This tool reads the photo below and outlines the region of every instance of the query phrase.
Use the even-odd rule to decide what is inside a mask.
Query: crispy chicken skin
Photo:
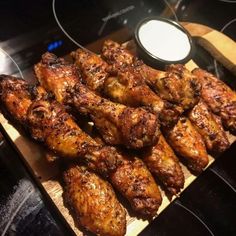
[[[130,68],[128,71],[118,72],[116,76],[109,77],[105,82],[104,88],[104,93],[110,98],[114,101],[130,106],[134,107],[143,106],[158,116],[160,120],[162,126],[166,126],[165,127],[174,125],[177,121],[179,117],[182,112],[181,108],[170,103],[166,101],[164,101],[156,94],[145,84],[139,81],[142,81],[136,78],[140,75],[137,73],[130,73]]]
[[[82,81],[91,89],[95,91],[100,93],[102,92],[108,97],[115,102],[116,102],[133,107],[143,106],[155,114],[159,117],[161,122],[163,126],[168,126],[172,125],[176,123],[179,116],[182,111],[181,109],[169,103],[165,102],[150,89],[145,83],[140,74],[135,72],[131,67],[125,70],[113,70],[114,68],[109,67],[98,55],[90,53],[81,49],[79,49],[71,54],[74,59],[77,66],[82,73]],[[99,80],[99,89],[97,86]]]
[[[215,116],[213,115],[204,101],[200,100],[196,106],[190,111],[188,116],[190,120],[196,129],[201,135],[203,139],[208,150],[212,153],[218,154],[223,152],[224,151],[228,148],[229,148],[230,144],[226,134],[221,124],[217,121]]]
[[[198,101],[198,96],[200,88],[196,81],[195,77],[182,65],[173,65],[166,67],[167,72],[157,70],[152,68],[148,66],[143,63],[130,53],[127,49],[123,47],[119,44],[115,42],[107,39],[104,43],[102,51],[102,55],[105,60],[116,68],[118,69],[122,69],[128,66],[134,67],[135,69],[143,78],[157,93],[162,98],[166,100],[174,103],[181,106],[184,110],[192,108]]]
[[[35,72],[37,77],[42,85],[47,84],[45,88],[54,93],[54,90],[57,98],[59,97],[59,102],[61,101],[60,97],[64,97],[64,94],[57,95],[57,87],[53,84],[64,83],[63,91],[70,91],[70,95],[66,94],[66,98],[61,100],[68,100],[68,95],[71,105],[82,114],[89,115],[93,121],[106,142],[109,144],[122,144],[129,148],[133,148],[136,149],[151,145],[155,143],[159,137],[160,132],[159,129],[159,123],[157,117],[151,113],[139,108],[136,109],[127,107],[123,105],[112,102],[97,95],[85,86],[77,79],[76,85],[74,85],[74,77],[76,77],[73,64],[70,71],[69,66],[62,59],[58,59],[52,54],[47,53],[42,56],[42,61],[35,66]],[[66,70],[62,69],[66,65]],[[63,77],[63,82],[59,79]]]
[[[128,159],[121,163],[123,164],[119,167],[119,171],[115,172],[111,175],[111,179],[116,183],[123,186],[122,187],[121,193],[128,195],[132,198],[132,208],[143,215],[149,217],[153,217],[157,212],[158,207],[161,205],[162,199],[160,192],[154,179],[144,163],[138,158],[134,157],[132,161]],[[132,169],[130,163],[130,162],[132,162]],[[124,179],[128,180],[125,183]]]
[[[177,124],[173,127],[175,128],[165,130],[165,135],[168,142],[178,155],[180,155],[185,161],[189,169],[190,169],[194,172],[199,173],[207,166],[208,162],[208,157],[205,145],[200,134],[198,133],[191,123],[190,120],[184,117],[181,117]]]
[[[41,61],[42,62],[37,64],[34,68],[35,73],[39,82],[43,88],[47,90],[47,92],[52,92],[55,96],[57,101],[65,104],[70,95],[69,93],[71,90],[79,80],[79,76],[77,72],[77,69],[72,65],[68,63],[63,59],[59,58],[55,55],[50,53],[45,53],[42,57]],[[50,67],[50,70],[47,68]]]
[[[11,118],[23,125],[25,124],[27,117],[27,111],[31,103],[31,99],[30,88],[28,84],[28,83],[21,79],[6,75],[0,75],[0,94],[1,102],[3,106],[1,107],[3,108],[7,107],[7,111]]]
[[[196,76],[198,81],[201,85],[202,87],[201,92],[201,96],[204,101],[214,113],[220,116],[222,120],[222,122],[226,129],[227,129],[234,134],[236,134],[236,93],[222,81],[206,71],[199,68],[192,70],[192,73]]]
[[[140,65],[144,64],[136,58],[132,53],[118,43],[108,39],[109,40],[104,41],[104,43],[102,49],[102,56],[107,63],[111,65],[115,68],[119,70],[121,69],[121,70],[125,68],[130,66],[134,66],[140,63]]]
[[[161,135],[156,145],[155,145],[151,148],[143,153],[143,159],[145,163],[150,171],[154,176],[158,177],[163,184],[171,194],[177,194],[184,185],[184,176],[180,165],[178,160],[173,151],[166,141],[162,134]]]
[[[79,166],[71,166],[68,170],[64,172],[65,189],[64,196],[66,202],[69,206],[72,211],[75,215],[74,220],[88,230],[98,235],[105,236],[120,236],[125,235],[126,229],[126,213],[125,211],[118,201],[112,188],[110,184],[93,173],[88,171],[85,167]]]
[[[1,96],[1,102],[7,111],[11,112],[11,116],[18,117],[18,122],[28,127],[33,138],[42,142],[52,151],[60,155],[68,160],[79,160],[84,163],[92,170],[106,176],[111,183],[129,201],[134,210],[140,214],[147,215],[153,215],[154,210],[156,213],[161,202],[160,193],[154,180],[150,176],[152,175],[146,169],[144,164],[137,166],[136,162],[118,152],[116,148],[104,145],[95,141],[89,136],[82,131],[74,121],[71,116],[66,113],[62,105],[52,100],[48,100],[46,96],[41,96],[42,87],[37,88],[39,99],[32,100],[32,97],[28,90],[28,84],[20,79],[8,77],[0,82],[0,88],[4,88],[4,94],[10,94],[10,99],[5,100],[5,96]],[[153,191],[145,191],[140,197],[140,190],[136,188],[130,188],[130,191],[123,191],[124,185],[132,186],[133,182],[138,183],[141,189],[153,189]],[[23,109],[11,109],[12,105],[12,101],[25,101],[27,98],[27,106],[23,106],[25,112],[21,113]],[[129,172],[133,177],[123,175],[127,179],[117,178],[111,178],[111,176],[122,176],[123,168],[124,164]],[[11,86],[16,89],[19,85],[23,85],[19,89],[12,90]],[[138,198],[140,205],[136,204]],[[142,164],[142,160],[136,161]],[[0,93],[3,94],[3,89]]]
[[[146,80],[157,93],[164,99],[180,106],[185,110],[187,110],[191,108],[198,102],[199,98],[200,87],[195,77],[183,65],[178,64],[176,65],[170,65],[166,67],[166,72],[161,72],[154,69],[145,65],[141,66],[139,70]]]
[[[107,68],[108,70],[108,64],[98,56],[96,55],[81,49],[77,49],[76,51],[71,53],[71,55],[75,60],[76,64],[79,68],[81,72],[82,76],[82,80],[86,85],[89,88],[93,91],[99,92],[100,94],[104,87],[104,82],[108,75]]]

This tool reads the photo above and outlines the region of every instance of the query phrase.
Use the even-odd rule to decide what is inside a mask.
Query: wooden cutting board
[[[82,231],[75,226],[73,219],[69,213],[68,209],[64,205],[62,195],[62,187],[59,181],[60,177],[60,171],[57,162],[52,163],[48,163],[46,159],[47,154],[44,148],[18,132],[0,113],[0,122],[7,134],[21,154],[24,159],[33,171],[35,175],[40,181],[42,185],[66,220],[74,231],[76,235],[83,235]],[[197,37],[198,43],[211,53],[211,54],[235,75],[236,75],[236,54],[231,52],[236,52],[236,43],[225,35],[208,27],[202,25],[191,23],[183,23],[184,27],[189,31],[192,36]],[[143,230],[150,222],[132,217],[128,214],[127,219],[127,235],[134,236]],[[185,166],[182,165],[185,177],[185,184],[184,189],[188,187],[196,178],[197,176],[192,175]],[[160,214],[170,203],[175,198],[168,199],[162,190],[163,202],[157,213]],[[198,66],[191,60],[185,65],[190,71]],[[236,137],[229,134],[229,138],[231,143],[235,141]],[[209,156],[210,161],[209,165],[214,162],[214,158]]]

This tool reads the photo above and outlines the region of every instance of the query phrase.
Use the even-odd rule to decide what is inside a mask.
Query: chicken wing
[[[157,117],[151,113],[143,109],[139,108],[136,109],[127,107],[123,105],[112,102],[97,95],[78,81],[73,88],[73,92],[71,89],[70,79],[70,75],[73,79],[76,75],[72,64],[70,72],[67,65],[66,70],[62,69],[66,63],[61,59],[57,59],[55,55],[47,53],[42,56],[42,61],[35,66],[35,73],[40,82],[40,83],[48,85],[44,88],[52,92],[58,91],[54,84],[63,83],[64,85],[63,91],[71,90],[70,94],[70,101],[73,105],[74,108],[84,115],[89,115],[94,122],[104,139],[109,144],[122,144],[129,148],[140,148],[154,144],[160,136],[159,123]],[[63,93],[59,96],[55,93],[56,97],[63,97]],[[62,77],[64,82],[60,81]],[[53,61],[55,61],[55,66],[53,62]],[[49,82],[53,80],[53,83]]]
[[[73,103],[77,110],[84,114],[89,114],[95,125],[106,142],[106,143],[115,145],[122,144],[129,148],[137,149],[154,144],[158,140],[160,133],[158,120],[156,116],[149,112],[141,108],[132,108],[116,103],[111,102],[108,100],[100,97],[96,95],[81,84],[77,84],[75,88],[73,99]]]
[[[71,54],[75,61],[76,64],[82,73],[82,79],[85,84],[91,89],[98,92],[102,92],[111,99],[116,102],[133,107],[143,106],[155,114],[159,117],[161,122],[163,126],[168,126],[172,125],[176,123],[179,116],[182,111],[181,109],[169,103],[165,102],[150,89],[145,83],[139,73],[137,73],[131,68],[121,71],[122,70],[111,71],[108,66],[98,55],[90,53],[81,49],[79,49]],[[97,86],[99,80],[99,90],[96,90]]]
[[[130,66],[135,68],[135,69],[144,79],[157,93],[162,98],[166,100],[174,103],[181,106],[185,110],[192,108],[198,101],[199,93],[200,88],[194,76],[182,65],[174,65],[168,66],[166,72],[157,70],[150,67],[146,65],[140,61],[135,57],[126,49],[117,43],[107,39],[104,43],[102,51],[102,55],[108,63],[112,65],[118,69],[122,69]]]
[[[167,143],[164,137],[161,135],[158,141],[158,143],[148,150],[145,150],[145,151],[143,155],[143,159],[148,168],[152,174],[158,177],[163,184],[171,194],[177,194],[184,185],[184,176],[180,165],[178,160],[170,146]]]
[[[200,134],[199,134],[188,119],[184,117],[181,117],[177,124],[173,127],[175,128],[165,130],[165,135],[171,147],[174,149],[176,153],[182,157],[185,161],[188,167],[193,171],[197,173],[199,173],[207,166],[208,162],[208,157],[205,145]]]
[[[195,78],[184,66],[179,64],[180,65],[170,65],[166,67],[166,73],[160,72],[152,68],[145,65],[141,66],[141,73],[156,92],[164,99],[179,105],[185,110],[187,110],[191,108],[198,102],[199,98],[200,87]]]
[[[56,57],[54,54],[49,53],[45,53],[42,57],[41,62],[41,64],[35,66],[35,73],[40,84],[43,88],[47,90],[47,92],[53,92],[53,93],[56,98],[58,102],[66,104],[69,101],[67,101],[70,97],[70,92],[73,88],[80,78],[77,72],[77,71],[76,67],[65,61],[64,59]],[[48,70],[42,66],[45,65],[51,66],[51,70]],[[59,75],[56,77],[54,76]],[[46,79],[43,78],[48,78]]]
[[[144,165],[137,166],[132,160],[120,154],[114,147],[106,146],[97,143],[89,136],[82,131],[74,121],[71,116],[66,113],[62,105],[52,99],[50,100],[45,96],[39,98],[34,101],[28,90],[28,84],[16,78],[5,76],[5,79],[0,80],[0,94],[4,94],[10,96],[6,101],[5,96],[1,96],[1,101],[4,105],[6,110],[10,112],[12,117],[19,117],[18,121],[27,126],[33,138],[42,142],[52,151],[60,155],[66,159],[79,160],[86,164],[92,170],[106,176],[119,192],[121,192],[130,203],[134,210],[140,214],[152,216],[158,209],[161,203],[161,195],[155,182],[150,173],[146,169]],[[23,109],[11,109],[12,105],[16,101],[26,101],[27,106],[22,106],[26,112],[22,113],[26,118],[22,119],[20,114],[17,113]],[[151,191],[144,191],[141,196],[140,189],[130,187],[130,191],[123,191],[124,185],[132,186],[133,182],[137,183],[141,189],[148,189]],[[124,164],[133,177],[123,175],[126,179],[118,178],[111,178],[111,176],[122,176],[123,168]],[[22,85],[19,91],[8,89],[16,83],[16,87]],[[27,97],[22,97],[23,93]],[[138,163],[143,163],[140,159]],[[135,204],[138,200],[139,205]]]
[[[88,171],[85,167],[79,166],[71,166],[64,174],[65,188],[64,197],[66,202],[69,206],[75,216],[74,219],[76,223],[81,225],[90,231],[97,235],[106,236],[120,236],[125,235],[126,229],[126,213],[125,211],[118,201],[112,188],[110,184],[93,173]]]
[[[201,100],[200,100],[198,104],[191,110],[188,116],[190,120],[196,129],[201,135],[203,139],[208,150],[212,153],[218,154],[221,153],[227,149],[230,145],[229,141],[225,132],[221,124],[219,124],[215,118],[215,117],[210,111],[207,105]]]
[[[126,161],[123,161],[121,166],[119,166],[119,170],[115,172],[111,176],[112,181],[115,187],[120,189],[121,193],[126,196],[129,196],[128,200],[132,198],[132,202],[130,201],[132,208],[142,215],[149,217],[153,217],[157,212],[158,207],[161,205],[162,200],[160,192],[154,179],[144,163],[138,158],[134,157],[133,159],[127,158]]]
[[[7,108],[5,114],[7,111],[10,116],[10,118],[13,118],[17,123],[18,121],[21,125],[25,125],[27,117],[27,112],[29,107],[31,103],[31,100],[30,87],[27,82],[21,79],[15,79],[14,77],[6,75],[0,75],[0,98],[2,105],[1,109]],[[17,94],[17,96],[14,95]]]
[[[201,85],[202,87],[201,92],[201,96],[206,103],[213,112],[221,117],[224,126],[234,134],[236,134],[236,93],[222,81],[211,74],[201,69],[197,68],[198,69],[194,69],[192,73],[196,76],[198,81]]]
[[[82,74],[82,80],[86,85],[89,88],[93,91],[95,91],[99,93],[101,93],[104,88],[104,84],[105,80],[109,75],[107,71],[108,69],[108,64],[97,55],[87,51],[80,49],[77,50],[71,53],[71,55],[75,60],[76,64],[79,68]]]

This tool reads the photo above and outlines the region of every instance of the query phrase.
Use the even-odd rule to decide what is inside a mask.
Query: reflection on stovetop
[[[46,197],[40,191],[34,180],[33,180],[24,166],[19,156],[6,139],[5,139],[0,134],[0,190],[1,194],[0,201],[0,235],[15,235],[20,236],[43,235],[65,235],[65,233],[70,236],[71,231],[58,214],[53,206],[48,202]]]
[[[205,236],[220,235],[218,236],[225,235],[230,236],[236,235],[236,226],[235,222],[236,216],[236,182],[235,167],[236,161],[235,157],[236,149],[236,143],[234,143],[230,150],[216,160],[214,164],[203,173],[181,194],[180,198],[176,200],[157,218],[139,236],[180,235]]]

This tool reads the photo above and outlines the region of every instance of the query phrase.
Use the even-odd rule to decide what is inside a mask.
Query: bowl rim
[[[173,64],[181,63],[181,64],[185,63],[191,59],[193,54],[194,49],[193,45],[193,41],[191,36],[189,32],[180,24],[176,21],[166,18],[158,16],[151,16],[143,19],[137,24],[135,28],[134,33],[135,40],[138,46],[152,61],[156,61],[160,63]],[[189,52],[186,57],[184,57],[183,59],[172,61],[174,60],[166,60],[154,55],[145,48],[141,42],[140,38],[139,37],[139,31],[142,25],[146,24],[149,20],[150,22],[152,20],[156,20],[169,23],[170,24],[174,26],[186,34],[188,38],[188,40],[190,44],[190,48]]]

